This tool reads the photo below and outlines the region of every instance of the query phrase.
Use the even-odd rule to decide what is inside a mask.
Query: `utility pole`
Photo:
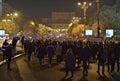
[[[100,0],[96,0],[97,6],[97,36],[100,37],[100,21],[99,17],[100,11]]]

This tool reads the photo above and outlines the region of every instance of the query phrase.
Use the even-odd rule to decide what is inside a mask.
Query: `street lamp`
[[[72,23],[75,24],[77,24],[81,19],[81,17],[73,17],[72,19]]]
[[[78,6],[79,6],[83,9],[84,13],[84,24],[86,24],[86,19],[87,15],[86,14],[87,10],[89,7],[90,5],[91,7],[92,3],[88,3],[86,2],[80,3],[79,1]]]
[[[2,19],[2,22],[10,22],[12,20],[8,19]]]
[[[33,32],[35,36],[36,29],[36,25],[35,21],[30,21],[30,23],[33,28],[32,27],[33,31]]]
[[[13,24],[16,28],[16,30],[17,28],[18,30],[17,25],[16,21],[13,20],[17,17],[18,17],[18,13],[16,12],[12,12],[14,13],[10,13],[6,14],[7,18],[8,19],[12,22],[10,23]],[[13,26],[13,28],[14,28],[14,27]],[[12,32],[11,31],[11,33],[12,33]]]
[[[4,29],[4,24],[6,24],[12,21],[9,19],[2,19],[2,29]]]
[[[83,31],[84,29],[83,33],[85,34],[85,28],[87,15],[86,12],[87,14],[87,9],[93,4],[91,3],[86,2],[80,3],[80,2],[76,4],[82,8],[84,13],[83,12],[84,17],[83,20],[84,18],[84,28]]]
[[[17,12],[13,12],[15,13],[6,14],[6,16],[11,18],[12,22],[13,22],[15,17],[18,17],[18,13]]]
[[[99,4],[100,6],[100,0],[95,0],[97,4],[97,26],[98,24],[97,29],[97,34],[99,38],[100,36],[100,25],[99,18],[100,8]]]
[[[29,23],[33,26],[35,26],[35,22],[33,21],[32,21]]]

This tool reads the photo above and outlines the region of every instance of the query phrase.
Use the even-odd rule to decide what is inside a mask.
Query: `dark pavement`
[[[90,64],[90,67],[89,72],[87,76],[83,76],[82,72],[82,68],[76,69],[75,74],[73,78],[70,78],[70,74],[68,77],[64,78],[63,78],[65,74],[64,69],[64,62],[60,63],[62,64],[58,64],[54,63],[57,61],[53,60],[53,64],[50,68],[49,66],[48,68],[47,59],[44,60],[44,63],[41,67],[39,64],[38,59],[34,56],[31,62],[28,61],[26,56],[22,56],[18,58],[13,60],[11,64],[11,66],[12,70],[10,71],[7,70],[6,64],[4,64],[1,66],[0,67],[0,81],[120,81],[120,73],[114,73],[112,74],[108,73],[106,68],[105,68],[106,70],[105,75],[100,75],[96,73],[97,68],[97,64],[96,63]]]
[[[12,60],[11,66],[12,70],[11,71],[7,70],[7,66],[6,63],[2,64],[0,67],[0,81],[22,81],[22,79],[19,74],[19,70],[16,64],[16,60],[19,60],[21,58],[17,59],[16,58],[13,62]]]

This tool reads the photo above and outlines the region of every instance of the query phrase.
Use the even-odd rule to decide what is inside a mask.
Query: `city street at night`
[[[120,0],[0,0],[0,81],[120,81]]]
[[[34,59],[30,62],[27,61],[26,56],[24,56],[17,58],[12,61],[11,66],[12,70],[10,71],[7,70],[6,65],[7,64],[2,64],[4,65],[0,66],[0,81],[118,81],[120,80],[119,75],[120,77],[120,74],[118,73],[111,74],[107,72],[105,72],[105,75],[102,75],[102,72],[100,75],[96,73],[97,68],[97,64],[95,63],[90,64],[90,66],[89,71],[87,76],[82,74],[82,69],[79,68],[79,69],[76,68],[75,74],[73,78],[70,78],[70,74],[68,77],[64,78],[65,74],[64,66],[64,62],[63,62],[60,64],[53,63],[52,67],[48,67],[47,60],[48,59],[45,59],[44,64],[41,66],[40,66],[37,58],[35,57],[32,58]],[[118,80],[115,80],[116,79],[117,79],[118,77]],[[55,58],[54,61],[55,63]],[[116,78],[114,79],[114,77]]]

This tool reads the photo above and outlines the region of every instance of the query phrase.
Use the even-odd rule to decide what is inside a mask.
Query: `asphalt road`
[[[13,60],[11,64],[11,66],[12,70],[10,71],[7,70],[6,65],[7,64],[2,64],[4,65],[0,66],[0,81],[120,81],[120,73],[108,73],[106,67],[105,75],[100,74],[100,75],[96,73],[97,68],[97,64],[96,63],[90,64],[90,67],[89,72],[87,76],[84,76],[82,73],[82,67],[78,69],[77,67],[75,73],[75,74],[73,78],[70,78],[70,73],[68,77],[64,78],[65,74],[64,66],[64,62],[63,62],[60,64],[56,64],[56,62],[57,61],[53,60],[53,64],[52,67],[48,67],[48,60],[46,59],[45,58],[44,63],[41,67],[39,64],[38,60],[34,55],[32,61],[28,61],[26,56],[23,56]]]

